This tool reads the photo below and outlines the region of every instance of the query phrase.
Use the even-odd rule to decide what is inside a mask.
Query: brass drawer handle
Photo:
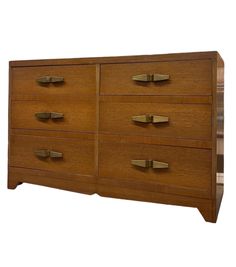
[[[149,115],[135,115],[137,116],[132,116],[132,121],[137,122],[147,123],[151,123],[152,121],[152,117]]]
[[[41,150],[37,150],[34,152],[37,157],[42,158],[48,158],[50,155],[50,151],[46,149],[39,149]]]
[[[52,76],[41,76],[43,77],[39,77],[36,81],[39,83],[43,84],[56,83],[60,83],[64,82],[64,77]]]
[[[45,120],[52,119],[52,120],[56,119],[60,119],[64,118],[64,114],[63,113],[53,112],[38,112],[36,113],[35,114],[36,118],[40,120]]]
[[[161,81],[165,81],[170,79],[170,75],[166,74],[153,74],[153,81],[156,82]]]
[[[152,160],[131,160],[131,164],[135,166],[146,168],[150,168],[152,164]]]
[[[169,118],[165,116],[153,115],[135,115],[137,116],[132,116],[132,121],[136,122],[147,123],[155,123],[153,124],[167,122],[169,121]]]
[[[52,121],[54,119],[60,119],[64,118],[64,114],[62,113],[55,112],[51,112],[51,117]]]
[[[152,168],[155,169],[167,169],[169,167],[168,163],[156,161],[157,160],[153,160],[152,163]]]
[[[63,158],[63,153],[61,152],[51,151],[47,149],[40,149],[38,150],[37,150],[34,152],[37,157],[42,158],[49,158],[47,157],[54,158]]]
[[[136,75],[132,76],[132,80],[134,81],[149,82],[153,81],[153,75],[147,74],[139,74],[141,75]]]
[[[152,115],[152,123],[159,123],[168,122],[169,120],[170,119],[166,116]]]
[[[49,112],[38,112],[36,113],[35,114],[36,118],[41,120],[45,120],[50,119],[51,115],[51,113]]]
[[[146,168],[161,169],[167,169],[169,167],[168,163],[156,161],[157,160],[131,160],[131,164],[135,166]]]
[[[159,74],[155,73],[153,74],[144,74],[136,75],[132,76],[132,80],[134,81],[147,82],[154,82],[165,81],[170,79],[170,75],[166,74]]]
[[[63,153],[62,152],[50,151],[50,158],[63,158]]]

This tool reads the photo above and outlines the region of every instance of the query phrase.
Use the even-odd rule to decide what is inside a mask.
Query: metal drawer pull
[[[37,150],[34,152],[37,157],[44,158],[48,158],[50,155],[50,151],[46,149],[39,149],[41,150]]]
[[[63,113],[53,112],[37,112],[39,113],[35,113],[36,118],[41,120],[45,120],[52,119],[52,120],[56,119],[60,119],[64,118],[64,114]]]
[[[41,120],[45,120],[50,119],[51,115],[51,113],[49,112],[37,112],[39,113],[35,113],[36,118]]]
[[[153,160],[152,163],[152,168],[155,169],[167,169],[169,167],[168,164],[169,163],[161,162]]]
[[[153,81],[153,75],[147,74],[139,74],[141,75],[136,75],[132,76],[132,80],[136,81],[149,82]]]
[[[137,116],[132,116],[132,121],[137,122],[147,123],[151,123],[152,121],[152,117],[149,115],[135,115]]]
[[[54,158],[63,158],[63,153],[54,151],[52,151],[45,149],[39,149],[41,150],[37,150],[34,152],[37,157],[44,158],[49,158],[47,157]]]
[[[43,77],[39,77],[36,81],[39,83],[45,84],[54,83],[59,83],[64,82],[64,77],[50,76],[41,76]]]
[[[167,74],[153,74],[153,80],[154,82],[159,81],[165,81],[170,79],[170,76]]]
[[[154,160],[131,160],[131,164],[135,166],[146,168],[161,169],[167,169],[169,167],[168,163],[161,162]]]
[[[131,160],[131,164],[135,166],[146,168],[150,168],[152,165],[152,160]]]
[[[169,118],[165,116],[153,115],[138,115],[136,116],[132,116],[132,121],[136,122],[149,123],[159,123],[168,122],[169,120]]]
[[[169,118],[165,116],[163,116],[153,115],[152,118],[152,123],[159,123],[168,122],[169,120]]]
[[[63,158],[63,153],[62,152],[50,151],[50,157],[53,158]]]
[[[51,119],[60,119],[64,118],[64,114],[62,113],[55,112],[51,112]]]
[[[155,82],[168,80],[170,79],[170,75],[166,74],[159,74],[153,73],[155,74],[144,74],[136,75],[132,76],[132,80],[136,81],[147,82]]]

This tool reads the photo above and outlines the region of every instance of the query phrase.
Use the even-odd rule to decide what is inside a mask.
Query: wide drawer
[[[211,105],[205,104],[178,104],[156,103],[111,102],[113,103],[105,102],[100,102],[100,131],[105,133],[122,134],[149,135],[156,135],[160,137],[185,138],[190,139],[203,139],[207,140],[211,139]]]
[[[12,101],[11,114],[11,128],[26,129],[54,130],[73,131],[79,131],[88,132],[95,131],[96,119],[96,112],[95,99],[91,98],[91,100],[83,101],[71,101],[66,103],[63,101],[57,101],[53,102],[45,101]]]
[[[203,197],[209,197],[211,185],[211,173],[212,169],[211,158],[211,150],[168,146],[153,145],[135,144],[119,143],[101,142],[99,145],[99,175],[101,183],[107,183],[114,186],[119,186],[148,191],[153,191]],[[142,165],[142,167],[136,165]]]
[[[87,175],[94,175],[94,139],[93,135],[83,135],[79,138],[74,138],[70,139],[64,138],[55,138],[38,136],[16,135],[10,135],[10,152],[9,165],[13,167],[20,167],[50,171],[54,171],[63,173],[67,173]]]
[[[103,95],[211,95],[212,79],[212,67],[211,60],[189,60],[187,61],[181,61],[159,62],[145,63],[103,64],[101,67],[101,84],[100,93]],[[153,81],[153,74],[159,75],[161,79],[166,77],[161,75],[170,75],[168,80]],[[147,81],[137,81],[137,75],[144,75],[143,79]]]
[[[96,69],[95,65],[77,65],[73,66],[54,66],[32,67],[16,67],[11,68],[11,88],[12,99],[22,100],[33,99],[43,99],[43,100],[56,97],[58,98],[73,97],[94,96],[96,89]],[[59,80],[63,78],[63,81]]]

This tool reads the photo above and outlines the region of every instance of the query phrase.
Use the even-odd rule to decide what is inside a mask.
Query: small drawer
[[[73,66],[54,66],[32,67],[12,67],[11,70],[11,92],[13,100],[36,100],[55,99],[55,97],[64,99],[66,97],[72,97],[95,96],[96,86],[96,69],[95,65],[75,65]]]
[[[55,138],[38,136],[16,135],[11,135],[10,140],[10,152],[9,165],[12,167],[19,167],[42,170],[85,175],[94,175],[94,137],[89,135],[83,136],[80,138],[66,139],[68,138]]]
[[[138,144],[118,143],[112,143],[103,141],[99,144],[100,148],[99,169],[99,176],[102,181],[114,186],[135,188],[143,190],[194,196],[207,197],[210,195],[211,181],[211,155],[211,150],[168,146]]]
[[[143,103],[111,102],[113,103],[105,102],[101,102],[100,107],[100,131],[105,133],[120,134],[151,135],[155,135],[159,137],[166,137],[177,138],[209,140],[211,139],[211,105],[205,104],[178,104],[156,103]]]
[[[212,67],[211,60],[190,60],[188,61],[178,61],[162,62],[122,64],[103,64],[101,67],[101,83],[100,94],[103,95],[211,95],[212,79]]]
[[[91,132],[95,131],[96,119],[95,103],[95,99],[91,99],[90,101],[71,101],[66,103],[63,101],[50,102],[42,101],[12,101],[11,114],[11,128],[18,129],[33,129],[48,130],[71,131]]]

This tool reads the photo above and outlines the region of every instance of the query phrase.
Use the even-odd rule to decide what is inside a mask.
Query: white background
[[[235,54],[236,44],[234,39],[236,23],[234,1],[200,0],[196,1],[184,0],[172,1],[168,0],[144,1],[103,1],[43,0],[39,1],[25,0],[18,1],[8,0],[1,0],[0,5],[0,156],[0,267],[85,266],[119,267],[124,266],[193,266],[236,266],[235,249],[236,232],[235,201],[235,146],[236,100]],[[225,63],[225,193],[217,224],[206,223],[196,209],[98,197],[97,195],[90,196],[27,184],[21,185],[15,190],[6,190],[7,174],[7,117],[8,95],[8,60],[24,59],[57,58],[143,54],[152,54],[180,52],[203,51],[214,50],[220,51]]]

